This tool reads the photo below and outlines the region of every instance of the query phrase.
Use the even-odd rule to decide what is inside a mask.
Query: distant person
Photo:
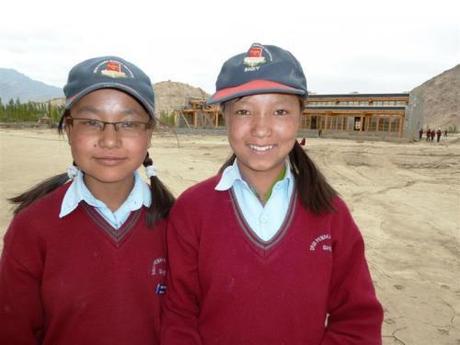
[[[447,138],[448,134],[448,132],[446,128],[444,131],[444,137]]]
[[[64,90],[66,105],[58,126],[60,132],[65,131],[74,161],[67,173],[52,177],[11,200],[18,204],[14,217],[5,235],[3,251],[0,261],[0,344],[81,345],[103,344],[124,345],[159,345],[160,296],[165,292],[166,254],[164,242],[166,218],[175,199],[158,178],[148,151],[156,120],[154,114],[154,95],[150,78],[136,66],[118,57],[110,56],[86,60],[72,67]],[[151,185],[146,184],[136,170],[143,164]]]
[[[321,127],[318,131],[318,137],[321,137],[322,135],[322,131]]]
[[[441,129],[439,127],[436,132],[436,134],[437,142],[439,143],[442,133]]]
[[[431,129],[429,128],[427,128],[426,133],[426,141],[430,141],[431,137]]]
[[[430,133],[430,138],[431,136],[430,140],[433,142],[435,138],[436,132],[433,128]]]
[[[380,345],[383,310],[377,299],[365,257],[363,238],[346,205],[331,186],[296,139],[307,93],[305,76],[297,59],[289,52],[276,46],[253,44],[248,51],[232,57],[224,63],[216,83],[216,93],[208,100],[208,104],[219,104],[226,120],[228,139],[234,154],[223,164],[218,174],[190,188],[179,197],[171,212],[167,233],[169,262],[168,291],[166,295],[162,320],[162,345],[191,344],[222,345],[249,344],[263,345],[274,344],[329,344]]]
[[[424,133],[423,128],[420,128],[419,133],[419,140],[422,140],[423,134]]]

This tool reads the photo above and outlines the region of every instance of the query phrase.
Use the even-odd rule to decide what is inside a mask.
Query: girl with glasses
[[[17,204],[14,217],[4,238],[4,245],[0,263],[0,343],[12,345],[27,344],[76,344],[121,344],[158,344],[160,297],[165,291],[166,260],[164,239],[165,220],[175,199],[160,181],[148,152],[156,120],[154,114],[154,94],[149,77],[134,64],[112,55],[90,59],[77,64],[70,72],[64,91],[66,98],[65,110],[59,123],[59,132],[65,131],[74,161],[66,174],[54,176],[11,200]],[[137,171],[142,164],[151,183],[147,185]]]

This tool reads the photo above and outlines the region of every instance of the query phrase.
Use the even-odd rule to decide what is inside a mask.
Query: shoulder
[[[345,201],[339,196],[335,196],[332,200],[332,205],[334,209],[333,213],[340,215],[347,214],[351,213]]]
[[[335,239],[343,241],[352,242],[359,241],[357,242],[362,242],[362,236],[360,231],[354,219],[350,210],[345,201],[341,198],[337,196],[333,201],[334,211],[332,211],[330,223],[332,232]]]
[[[36,236],[50,226],[59,220],[59,213],[63,197],[70,184],[71,183],[67,183],[48,194],[36,200],[31,204],[22,210],[16,215],[13,218],[5,235],[5,239],[17,236],[18,235],[25,235],[29,232],[31,236]]]
[[[333,210],[329,214],[331,218],[331,223],[335,223],[336,228],[340,225],[343,226],[348,226],[353,225],[354,227],[354,222],[349,208],[344,200],[339,196],[335,196],[332,201]]]
[[[197,199],[201,200],[205,200],[219,193],[215,191],[215,187],[220,179],[221,175],[217,175],[198,183],[187,189],[178,197],[176,203],[182,203],[197,202]]]
[[[297,196],[297,208],[300,212],[304,212],[311,215],[312,217],[325,218],[323,219],[332,218],[339,218],[345,216],[350,215],[350,210],[345,202],[340,196],[336,195],[332,199],[330,203],[333,209],[329,211],[324,211],[320,213],[314,213],[310,210],[303,207],[300,197],[301,196]]]
[[[168,218],[160,218],[162,219],[158,219],[153,225],[153,228],[155,232],[158,232],[162,234],[162,236],[165,232],[168,224]],[[139,220],[145,223],[145,220],[147,209],[146,207],[143,207],[143,212],[142,210],[141,216]],[[152,232],[152,228],[145,226],[146,229],[150,232]]]
[[[331,200],[332,210],[330,211],[326,211],[319,214],[315,214],[310,211],[305,209],[301,204],[300,198],[298,201],[297,209],[304,214],[310,219],[315,222],[329,228],[332,234],[333,234],[337,237],[347,236],[350,232],[355,233],[358,229],[349,208],[344,200],[340,196],[336,196]]]
[[[197,215],[200,214],[203,209],[209,209],[210,205],[215,205],[218,200],[228,193],[224,192],[219,192],[214,189],[220,179],[220,175],[217,175],[200,182],[185,190],[176,200],[171,211],[170,217],[177,217],[178,213],[182,218],[184,211],[188,214],[192,213]]]
[[[51,216],[52,215],[58,217],[63,198],[65,194],[71,183],[66,183],[48,194],[41,197],[36,200],[31,204],[17,214],[16,218],[26,218],[34,217],[37,215],[47,215]]]

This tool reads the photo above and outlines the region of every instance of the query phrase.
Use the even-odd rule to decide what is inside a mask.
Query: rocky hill
[[[422,114],[424,127],[436,128],[439,127],[447,129],[454,126],[460,130],[460,64],[446,71],[415,88],[411,92],[411,96],[415,96],[416,106]]]
[[[194,87],[190,85],[178,82],[168,81],[162,81],[154,84],[154,88],[156,99],[156,112],[158,115],[168,113],[172,113],[173,111],[181,108],[188,104],[190,98],[208,98],[210,94],[208,94],[200,88]]]
[[[0,68],[0,98],[2,99],[2,103],[6,103],[11,99],[15,99],[19,98],[21,103],[24,103],[30,101],[46,101],[53,98],[63,97],[62,89],[57,87],[48,85],[42,82],[34,80],[15,70],[14,69]]]

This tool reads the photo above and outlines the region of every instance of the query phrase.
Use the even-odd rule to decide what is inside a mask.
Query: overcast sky
[[[60,87],[64,86],[69,68],[86,58],[103,55],[117,55],[137,64],[150,76],[153,82],[168,80],[184,82],[201,88],[210,93],[214,92],[214,83],[223,62],[233,55],[247,50],[252,42],[278,45],[292,52],[301,63],[306,74],[309,90],[319,93],[376,93],[408,91],[436,75],[460,63],[460,0],[409,1],[401,0],[374,1],[370,0],[343,1],[245,0],[213,1],[209,0],[183,1],[174,0],[140,1],[136,0],[122,1],[4,0],[1,5],[0,36],[0,67],[12,68],[34,79]]]

